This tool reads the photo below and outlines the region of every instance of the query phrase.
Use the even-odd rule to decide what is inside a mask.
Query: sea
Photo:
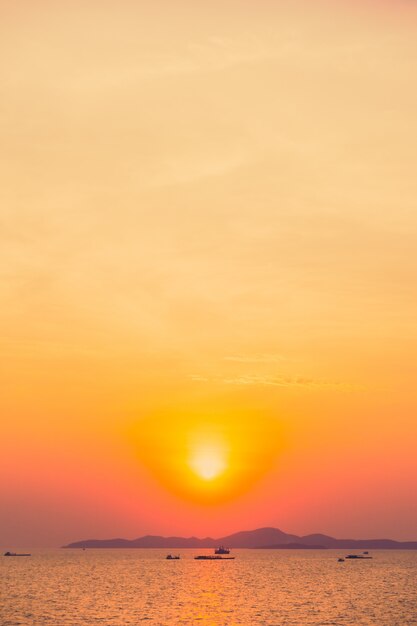
[[[417,623],[417,551],[371,551],[372,560],[337,561],[347,553],[339,550],[232,550],[235,560],[209,561],[194,560],[194,555],[213,552],[187,549],[172,551],[181,555],[181,560],[166,560],[167,551],[158,549],[115,550],[111,549],[33,551],[30,557],[0,557],[0,626],[70,626],[197,625],[226,626],[241,625],[332,626],[341,625],[409,626]]]

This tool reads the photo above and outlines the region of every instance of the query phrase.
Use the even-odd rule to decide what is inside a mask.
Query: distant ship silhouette
[[[230,553],[230,549],[224,547],[224,546],[220,546],[215,550],[215,554],[222,555],[226,555]]]

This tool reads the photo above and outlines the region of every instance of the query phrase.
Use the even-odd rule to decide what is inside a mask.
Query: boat
[[[12,557],[16,557],[31,556],[31,554],[27,553],[21,553],[9,552],[9,551],[4,553],[4,556]]]
[[[363,553],[364,555],[368,555],[370,553],[368,551],[364,551]]]
[[[180,558],[180,556],[178,555],[173,555],[169,554],[166,556],[166,560],[179,560]]]
[[[233,560],[236,558],[227,556],[226,557],[214,555],[200,555],[193,558],[196,560],[217,560],[215,561],[222,560]]]
[[[223,546],[219,546],[216,550],[215,548],[215,554],[222,555],[226,555],[230,553],[230,549]]]
[[[340,558],[339,557],[338,562],[343,562],[346,560],[344,558]]]
[[[358,555],[354,554],[350,554],[345,557],[347,559],[372,559],[372,557],[370,556]]]

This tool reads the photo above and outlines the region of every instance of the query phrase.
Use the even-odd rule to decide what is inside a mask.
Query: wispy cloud
[[[286,388],[297,387],[314,390],[323,389],[330,389],[346,391],[360,390],[359,386],[344,382],[315,379],[298,376],[293,377],[280,375],[276,376],[260,375],[245,375],[231,378],[224,378],[222,382],[229,385],[246,386],[254,385],[261,386],[286,387]]]
[[[112,66],[97,64],[92,72],[90,67],[80,68],[76,75],[62,76],[59,83],[61,88],[82,89],[88,91],[113,87],[124,89],[137,85],[139,81],[168,77],[178,77],[197,74],[218,72],[238,66],[260,62],[276,56],[276,51],[267,46],[260,38],[254,36],[236,39],[223,37],[207,37],[203,40],[186,44],[181,43],[169,48],[163,45],[156,48],[151,47],[144,53],[135,57],[122,65],[116,63]]]
[[[193,374],[188,377],[195,382],[208,382],[226,385],[244,387],[253,386],[270,387],[293,388],[300,388],[308,390],[333,390],[347,392],[364,390],[363,386],[343,381],[317,379],[300,376],[274,375],[245,375],[228,377],[214,376],[210,377]]]
[[[201,382],[209,382],[210,379],[204,376],[194,374],[190,374],[188,377],[192,380],[194,381]]]
[[[179,185],[209,178],[220,177],[230,172],[239,168],[250,160],[251,156],[248,150],[238,148],[228,152],[221,154],[185,156],[173,155],[161,160],[158,171],[150,175],[147,184],[147,188],[175,185]]]
[[[242,363],[280,363],[288,360],[287,357],[281,354],[271,353],[273,354],[265,353],[260,353],[262,354],[246,355],[239,354],[235,355],[225,356],[223,360]]]

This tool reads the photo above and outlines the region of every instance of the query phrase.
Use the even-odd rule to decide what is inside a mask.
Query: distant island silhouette
[[[71,543],[61,547],[70,549],[97,548],[214,548],[221,545],[233,548],[272,549],[391,549],[404,550],[417,550],[417,541],[409,541],[403,542],[387,539],[338,539],[322,534],[312,534],[304,536],[289,534],[275,528],[268,527],[247,531],[243,531],[215,539],[210,537],[203,538],[191,537],[187,538],[181,537],[167,537],[148,535],[131,540],[121,538],[107,539],[90,539]]]

